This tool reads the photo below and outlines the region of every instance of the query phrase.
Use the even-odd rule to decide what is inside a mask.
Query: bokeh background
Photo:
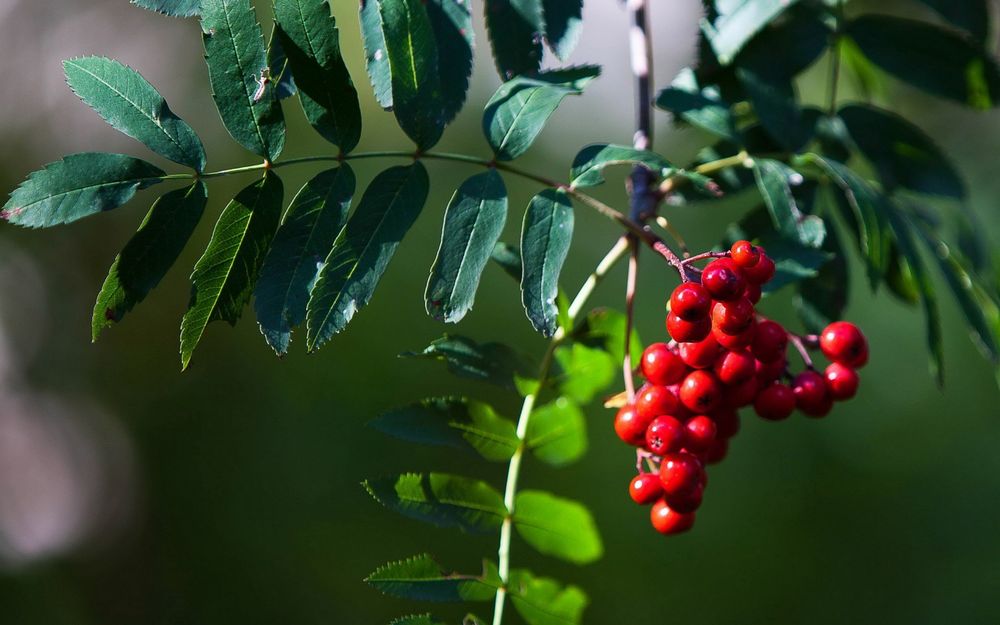
[[[468,392],[513,415],[517,400],[491,388],[450,378],[434,363],[396,359],[400,351],[420,348],[446,330],[510,343],[537,355],[544,346],[522,317],[515,283],[489,266],[473,313],[457,328],[445,328],[423,314],[422,294],[447,198],[469,169],[430,162],[434,190],[422,217],[405,240],[372,303],[343,334],[314,356],[296,342],[289,357],[278,361],[264,344],[249,312],[236,329],[211,325],[188,373],[180,374],[176,335],[189,290],[187,275],[211,233],[207,218],[163,285],[96,345],[89,338],[91,306],[111,261],[134,230],[154,196],[143,192],[129,207],[48,232],[0,228],[0,622],[21,625],[384,623],[394,616],[427,608],[458,621],[459,608],[422,606],[381,596],[360,580],[381,562],[428,551],[451,569],[477,570],[483,556],[495,557],[495,540],[437,530],[383,511],[358,485],[363,478],[410,470],[457,470],[501,484],[504,468],[385,438],[364,425],[378,411],[433,394]],[[947,386],[939,391],[927,373],[921,316],[855,280],[848,316],[868,330],[873,354],[859,398],[820,421],[798,418],[776,425],[748,417],[727,461],[716,468],[695,532],[664,541],[626,494],[634,457],[613,435],[609,410],[589,408],[590,451],[578,465],[559,471],[528,459],[522,483],[580,499],[593,509],[607,546],[604,560],[581,569],[540,557],[515,538],[513,563],[585,587],[592,600],[585,622],[786,623],[1000,623],[1000,398],[991,371],[968,340],[954,303],[945,296]],[[253,162],[226,135],[210,99],[198,25],[131,8],[125,0],[0,0],[0,137],[0,186],[9,191],[28,172],[70,151],[123,151],[160,161],[143,147],[109,128],[65,87],[59,61],[76,55],[102,54],[127,62],[145,75],[205,140],[213,170]],[[630,142],[633,121],[624,12],[618,2],[588,0],[583,38],[573,61],[602,63],[606,72],[582,98],[568,98],[523,165],[562,179],[578,146],[595,141]],[[971,112],[888,80],[880,99],[915,120],[955,159],[969,184],[972,205],[996,241],[1000,179],[995,173],[1000,114]],[[657,84],[664,85],[693,58],[699,0],[653,2]],[[333,1],[342,40],[367,115],[362,149],[393,149],[407,144],[389,114],[377,109],[364,73],[354,2]],[[482,105],[498,83],[477,13],[478,54],[468,107],[446,134],[440,149],[487,154],[478,121]],[[564,283],[574,289],[618,234],[605,220],[581,209]],[[637,314],[644,339],[662,338],[662,304],[673,284],[670,270],[647,255],[641,274]],[[669,215],[697,248],[711,245],[740,210],[726,206],[675,209]],[[706,141],[694,130],[671,130],[666,115],[658,114],[655,147],[681,163]],[[293,104],[285,107],[291,131],[287,157],[329,151]],[[515,241],[521,208],[536,189],[509,178],[512,210],[505,239]],[[799,82],[806,101],[824,99],[825,56]],[[623,274],[620,268],[597,293],[595,303],[620,307]],[[248,179],[212,183],[210,216]],[[877,9],[934,18],[915,2],[879,2]],[[304,182],[312,169],[280,172],[289,190]],[[789,320],[786,296],[765,305],[772,315]],[[364,181],[388,164],[364,161],[355,168]],[[602,190],[608,202],[623,202],[619,184]]]

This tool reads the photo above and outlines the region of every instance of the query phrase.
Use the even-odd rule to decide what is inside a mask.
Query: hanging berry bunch
[[[709,252],[683,260],[683,281],[671,294],[665,326],[673,340],[651,344],[642,352],[641,371],[646,383],[616,415],[614,427],[622,441],[637,447],[637,474],[628,488],[634,502],[651,506],[652,527],[664,534],[677,534],[691,529],[707,483],[706,464],[718,463],[726,456],[730,440],[740,429],[739,409],[752,405],[759,417],[771,421],[786,420],[796,408],[808,417],[823,417],[831,411],[834,402],[852,398],[860,381],[856,370],[868,362],[868,343],[859,329],[849,322],[837,321],[827,326],[820,335],[797,336],[780,325],[757,314],[755,307],[761,298],[761,287],[775,275],[775,265],[762,248],[745,241],[737,241],[728,252]],[[797,374],[792,373],[786,353],[789,343],[796,348],[806,368]],[[832,362],[820,373],[809,352],[818,349]],[[693,265],[694,261],[713,259],[702,271]]]

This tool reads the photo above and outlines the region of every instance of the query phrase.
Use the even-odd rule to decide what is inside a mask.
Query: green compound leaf
[[[403,515],[441,527],[456,527],[468,533],[487,534],[497,532],[508,513],[502,495],[486,482],[465,477],[440,473],[419,474],[407,473],[394,477],[364,481],[363,486],[379,503]]]
[[[822,219],[813,215],[805,215],[799,208],[792,191],[791,182],[796,180],[801,185],[802,175],[779,161],[768,159],[755,159],[753,169],[758,188],[775,226],[782,236],[808,247],[820,247],[826,234],[826,230]]]
[[[586,422],[583,412],[576,404],[564,397],[560,397],[552,402],[538,408],[532,413],[527,433],[527,446],[540,460],[557,467],[568,465],[582,457],[588,446]]]
[[[366,58],[366,68],[377,101],[385,110],[390,110],[393,104],[392,85],[392,76],[387,53],[379,0],[360,0],[360,22]]]
[[[604,168],[611,166],[627,165],[632,166],[641,165],[653,172],[658,178],[666,177],[672,170],[671,164],[665,159],[654,152],[625,146],[606,144],[590,144],[579,151],[575,157],[571,169],[571,186],[576,188],[596,186],[605,182],[602,172]]]
[[[506,220],[508,205],[507,193],[501,175],[492,169],[468,178],[453,195],[446,210],[441,241],[425,292],[425,307],[428,314],[437,319],[456,324],[471,310],[482,273],[501,234]]]
[[[130,0],[131,4],[169,16],[183,18],[197,16],[199,13],[202,0]]]
[[[404,560],[387,563],[368,576],[365,581],[386,595],[415,600],[439,602],[492,601],[500,582],[491,566],[482,575],[478,576],[447,573],[427,554],[421,554]]]
[[[92,320],[92,339],[96,341],[102,329],[117,322],[157,286],[177,259],[201,218],[207,201],[207,187],[200,181],[190,187],[169,192],[160,197],[152,206],[136,233],[115,258],[95,303]]]
[[[580,503],[540,491],[527,490],[519,492],[514,504],[513,519],[515,527],[522,538],[541,553],[563,559],[576,564],[585,564],[596,561],[603,555],[603,545],[595,523],[588,509]]]
[[[243,189],[226,207],[219,218],[205,252],[197,262],[191,277],[192,287],[190,303],[181,323],[180,346],[182,369],[186,369],[208,323],[217,320],[224,320],[234,326],[251,296],[256,279],[280,220],[283,191],[282,183],[276,174],[269,172],[265,177]]]
[[[550,48],[560,60],[565,61],[569,57],[579,41],[583,25],[582,18],[583,0],[542,0],[543,7],[545,30],[545,39]]]
[[[721,14],[713,25],[707,21],[702,21],[702,29],[720,63],[727,66],[741,49],[760,31],[784,11],[794,4],[796,0],[740,0],[732,3],[724,12],[720,7]]]
[[[43,169],[34,172],[13,191],[0,214],[0,218],[16,225],[35,228],[69,223],[91,215],[116,208],[128,202],[137,191],[161,182],[165,172],[146,161],[122,154],[102,153],[80,153],[66,156],[62,160],[47,164]]]
[[[369,185],[355,211],[339,234],[320,272],[307,304],[307,346],[310,352],[316,350],[345,328],[356,312],[368,304],[397,247],[420,213],[427,198],[429,181],[426,170],[419,161],[412,165],[392,167],[380,173]]]
[[[512,603],[519,614],[530,625],[579,625],[582,621],[583,613],[589,602],[587,595],[577,586],[564,586],[555,580],[535,576],[527,570],[513,570],[510,575],[509,592]]]
[[[868,105],[852,105],[840,108],[838,115],[843,121],[855,144],[876,169],[885,188],[890,191],[899,187],[922,193],[962,199],[966,196],[965,185],[955,168],[930,137],[919,128],[896,114]]]
[[[64,61],[63,65],[68,83],[72,90],[110,125],[128,136],[141,142],[155,152],[175,162],[188,166],[201,172],[205,165],[205,153],[200,140],[191,127],[173,113],[162,96],[135,70],[113,60],[100,57],[83,57]]]
[[[552,379],[558,383],[560,392],[581,405],[589,403],[596,395],[604,390],[615,378],[616,365],[609,352],[602,347],[595,348],[579,343],[559,347],[554,354],[560,368],[560,373]],[[624,328],[622,334],[616,337],[620,343]]]
[[[221,117],[231,136],[241,145],[255,154],[272,161],[276,160],[284,146],[285,132],[283,113],[270,82],[270,70],[263,40],[250,0],[202,0],[201,18],[205,51],[214,98]]]
[[[483,120],[484,133],[499,160],[512,160],[527,151],[544,127],[546,122],[566,95],[580,95],[585,85],[601,74],[598,66],[581,66],[566,69],[541,72],[532,76],[519,76],[503,84],[491,98],[485,108]]]
[[[355,174],[346,162],[336,168],[321,172],[304,185],[293,199],[277,232],[262,267],[255,291],[255,310],[261,331],[267,342],[278,355],[286,354],[290,342],[292,329],[302,323],[305,318],[308,299],[326,257],[346,220],[356,186]]]
[[[534,197],[527,208],[522,226],[521,243],[523,270],[521,281],[521,300],[528,318],[534,328],[548,338],[556,332],[558,314],[556,299],[558,292],[558,279],[569,250],[573,232],[574,216],[572,205],[566,193],[560,190],[547,189]]]
[[[440,95],[443,106],[444,124],[452,121],[461,109],[465,101],[469,86],[469,82],[473,67],[473,29],[470,11],[470,3],[463,0],[429,0],[425,5],[437,45],[438,57],[438,70],[440,74]]]
[[[983,48],[957,33],[925,22],[883,15],[863,15],[847,23],[845,32],[869,59],[890,74],[930,93],[983,110],[996,106],[1000,93],[1000,68],[992,57]]]
[[[671,112],[675,118],[718,137],[734,142],[739,142],[739,136],[728,104],[723,101],[716,87],[700,87],[695,74],[690,68],[684,68],[669,86],[661,91],[656,98],[655,104],[658,108]]]
[[[485,460],[501,462],[509,460],[518,446],[514,422],[499,416],[488,404],[459,397],[426,398],[419,402],[389,411],[372,420],[368,425],[382,432],[400,439],[420,444],[444,446],[481,455]]]
[[[434,341],[420,353],[404,352],[400,357],[415,357],[440,361],[445,363],[450,372],[460,377],[485,381],[511,390],[515,390],[514,377],[523,368],[519,358],[508,346],[498,343],[488,343],[480,344],[466,337],[446,335]]]
[[[484,0],[485,19],[496,69],[502,80],[510,80],[519,75],[537,72],[541,66],[542,55],[543,15],[542,0]]]
[[[298,88],[299,98],[308,121],[320,135],[340,148],[342,153],[350,152],[357,144],[361,136],[362,120],[358,95],[341,54],[338,29],[327,0],[277,0],[274,6],[278,39],[287,57]]]

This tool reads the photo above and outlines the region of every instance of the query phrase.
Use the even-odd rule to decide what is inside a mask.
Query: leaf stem
[[[832,56],[831,63],[831,68],[828,91],[828,116],[835,117],[837,110],[837,95],[839,82],[841,71],[841,52],[840,48],[841,34],[841,30],[843,23],[843,3],[838,3],[836,14],[836,27],[833,33],[831,34],[832,40],[830,47],[830,52]]]

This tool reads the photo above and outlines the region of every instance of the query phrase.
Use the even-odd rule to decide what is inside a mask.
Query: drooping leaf
[[[297,88],[289,62],[277,31],[277,24],[274,24],[267,46],[267,57],[270,76],[274,86],[275,96],[279,101],[294,96],[297,92]]]
[[[846,253],[841,244],[835,228],[830,227],[822,249],[830,255],[830,259],[819,268],[816,276],[799,282],[797,292],[793,302],[800,318],[809,332],[818,333],[827,325],[842,318],[842,313],[846,307],[849,288],[849,273],[847,264]]]
[[[578,502],[556,496],[542,491],[524,490],[517,495],[513,512],[514,525],[521,537],[540,552],[578,564],[585,564],[598,560],[603,554],[603,545],[595,523],[588,509]]]
[[[508,346],[498,343],[487,343],[481,344],[462,336],[445,335],[434,341],[420,353],[406,352],[400,355],[406,357],[416,357],[441,361],[445,363],[450,371],[457,376],[485,381],[514,390],[514,376],[522,367],[519,358]]]
[[[272,161],[276,160],[284,147],[285,131],[283,114],[270,83],[270,72],[262,35],[250,0],[202,0],[201,17],[204,44],[214,98],[221,117],[231,136],[245,148],[258,155]]]
[[[502,80],[508,81],[517,76],[537,72],[541,65],[542,56],[543,14],[542,0],[485,0],[484,5],[485,19],[496,68]]]
[[[991,19],[988,0],[920,0],[926,5],[931,8],[954,26],[969,33],[975,41],[984,44],[988,41]]]
[[[521,281],[522,304],[533,327],[545,336],[552,336],[556,331],[558,312],[556,301],[558,290],[558,280],[571,243],[574,219],[573,207],[566,193],[560,190],[547,189],[534,197],[527,208],[522,226],[521,243],[523,270]]]
[[[718,137],[734,142],[738,142],[738,134],[729,106],[722,99],[716,87],[699,87],[695,72],[685,67],[669,86],[658,93],[655,104],[659,108],[670,112],[675,116],[675,120],[680,120]]]
[[[785,237],[808,247],[820,247],[827,232],[822,220],[817,216],[804,214],[799,208],[792,190],[792,181],[802,184],[802,176],[782,162],[770,159],[754,159],[754,172],[757,185],[776,228]]]
[[[190,187],[169,192],[157,199],[135,234],[116,257],[97,297],[92,318],[92,339],[96,341],[102,329],[118,321],[156,287],[176,260],[201,218],[207,201],[207,187],[200,181]]]
[[[386,595],[416,600],[440,602],[489,601],[493,599],[499,584],[495,574],[488,570],[481,576],[447,573],[427,554],[422,554],[404,560],[388,563],[380,567],[364,580]]]
[[[452,121],[461,109],[465,101],[473,65],[473,56],[474,36],[469,3],[464,0],[430,0],[425,5],[434,33],[438,54],[438,71],[440,75],[441,98],[443,107],[444,123]]]
[[[379,0],[360,0],[360,21],[366,58],[366,67],[374,92],[377,101],[385,110],[390,110],[393,104],[391,71],[387,54]]]
[[[543,4],[545,31],[545,38],[550,48],[560,60],[565,61],[576,47],[582,30],[582,10],[583,0],[542,0]]]
[[[345,328],[356,312],[368,304],[397,247],[420,213],[426,200],[429,184],[426,170],[420,161],[408,166],[396,166],[382,172],[371,182],[355,211],[339,234],[320,272],[307,304],[307,346],[310,352],[317,349]]]
[[[618,367],[608,351],[602,348],[590,347],[582,343],[576,342],[571,345],[560,346],[556,351],[555,357],[560,367],[560,373],[552,378],[558,383],[561,393],[582,405],[589,403],[597,394],[605,390],[615,378],[615,373]],[[616,339],[622,341],[624,333]]]
[[[794,4],[796,0],[739,0],[724,12],[720,11],[720,15],[713,25],[703,20],[702,28],[719,62],[724,65],[729,64],[739,51],[760,31],[784,11]]]
[[[281,180],[276,174],[269,172],[263,178],[240,191],[221,214],[205,251],[196,264],[191,276],[192,288],[190,302],[181,322],[180,349],[182,368],[186,369],[208,323],[217,320],[224,320],[234,326],[250,298],[259,272],[280,220],[283,191]]]
[[[980,46],[952,31],[925,22],[884,15],[862,15],[848,22],[845,32],[860,48],[868,58],[888,73],[925,91],[980,109],[996,107],[1000,93],[1000,68],[995,60]]]
[[[511,571],[509,587],[510,598],[516,610],[529,625],[579,625],[582,621],[583,612],[589,601],[587,595],[577,586],[564,586],[555,580],[535,576],[527,570],[520,569]]]
[[[308,299],[324,261],[345,222],[356,187],[355,174],[346,162],[335,168],[319,173],[303,186],[293,199],[277,232],[261,269],[255,292],[255,310],[261,331],[269,345],[280,355],[286,354],[290,342],[292,329],[305,319]]]
[[[299,91],[299,98],[308,121],[319,134],[346,153],[356,146],[360,138],[362,122],[358,95],[341,54],[338,29],[327,0],[280,0],[274,4],[278,37],[287,56]]]
[[[456,191],[446,209],[440,245],[425,292],[425,306],[429,316],[455,324],[472,308],[481,275],[502,232],[507,216],[507,193],[501,176],[491,168],[466,180]]]
[[[116,208],[128,202],[137,191],[161,182],[165,172],[146,161],[122,154],[100,153],[79,153],[66,156],[62,160],[46,164],[43,169],[34,172],[13,191],[0,214],[0,218],[16,225],[37,228],[69,223],[100,212]]]
[[[116,61],[100,57],[80,57],[63,62],[68,84],[76,94],[114,128],[139,141],[162,156],[200,172],[205,164],[205,154],[200,140],[191,127],[173,113],[157,90],[136,71]]]
[[[507,514],[502,495],[486,482],[444,473],[407,473],[394,477],[366,481],[362,484],[376,500],[388,508],[409,517],[441,527],[456,527],[468,533],[486,534],[498,531]]]
[[[587,84],[601,73],[598,66],[581,66],[572,68],[541,72],[531,76],[519,76],[503,84],[491,98],[486,106],[483,119],[483,130],[498,160],[512,160],[527,151],[543,128],[547,120],[566,95],[579,95]]]
[[[516,246],[502,242],[498,242],[495,246],[491,254],[491,259],[496,263],[510,276],[519,281],[522,274],[522,265],[520,251]]]
[[[477,453],[487,460],[500,462],[509,460],[518,446],[514,423],[500,416],[487,404],[463,398],[452,397],[428,398],[428,399],[389,411],[372,420],[369,425],[382,432],[404,440],[421,444],[445,446],[456,449]]]
[[[131,3],[137,6],[169,16],[184,18],[198,15],[200,10],[201,0],[130,0]]]
[[[571,169],[571,187],[587,187],[600,185],[605,181],[602,172],[605,167],[623,165],[635,166],[641,165],[650,170],[658,178],[667,176],[672,170],[671,164],[665,159],[654,152],[647,150],[641,150],[631,147],[609,144],[591,144],[580,150],[575,157]]]
[[[918,192],[963,199],[966,193],[963,181],[951,163],[935,144],[921,129],[895,114],[869,105],[852,105],[841,108],[838,113],[849,131],[851,138],[865,157],[876,169],[885,188],[890,191],[898,187]]]
[[[559,397],[554,401],[535,409],[529,422],[526,439],[528,448],[540,459],[549,464],[556,466],[564,466],[577,460],[586,452],[588,445],[585,416],[575,403],[564,397]]]

